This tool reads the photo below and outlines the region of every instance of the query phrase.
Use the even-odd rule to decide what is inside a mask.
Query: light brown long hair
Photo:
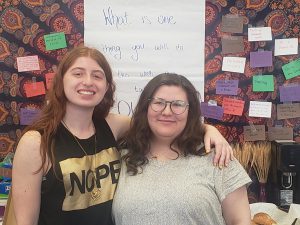
[[[115,89],[115,85],[113,81],[111,68],[104,55],[96,49],[81,45],[81,46],[75,48],[68,52],[60,62],[51,87],[45,98],[46,100],[40,114],[39,118],[31,125],[25,128],[23,133],[32,130],[38,131],[41,135],[40,153],[42,160],[42,164],[38,171],[48,167],[50,162],[53,166],[55,162],[54,153],[54,137],[57,131],[57,129],[66,112],[66,107],[67,99],[64,91],[63,78],[68,69],[70,68],[79,57],[89,57],[97,62],[104,72],[106,77],[108,89],[107,90],[102,101],[96,106],[93,113],[93,117],[104,118],[108,115],[110,108],[114,105],[114,100],[113,98]],[[46,160],[48,164],[46,166]]]
[[[158,88],[164,85],[181,87],[186,92],[189,104],[188,111],[188,116],[186,125],[183,131],[170,143],[171,150],[174,143],[175,143],[184,155],[192,154],[196,155],[204,153],[204,149],[199,150],[197,147],[203,142],[204,131],[200,121],[201,114],[200,109],[199,94],[190,81],[184,76],[172,73],[165,73],[158,75],[148,82],[140,96],[139,100],[135,108],[131,122],[131,128],[125,136],[122,145],[127,147],[129,151],[123,157],[127,166],[127,172],[133,175],[137,174],[139,168],[148,163],[147,155],[150,150],[150,141],[153,134],[150,128],[147,117],[149,101],[153,96]]]

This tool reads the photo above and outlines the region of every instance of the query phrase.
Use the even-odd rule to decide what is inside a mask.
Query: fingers
[[[216,144],[216,148],[215,153],[214,160],[213,162],[214,166],[218,166],[221,170],[225,165],[227,167],[229,164],[230,160],[233,160],[234,156],[233,155],[233,151],[231,147],[228,143],[223,143],[225,142]]]
[[[211,150],[211,143],[210,138],[204,137],[204,143],[206,152],[210,152]]]

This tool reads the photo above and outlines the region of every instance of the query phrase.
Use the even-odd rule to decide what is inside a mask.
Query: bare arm
[[[226,197],[223,201],[222,203],[222,207],[223,215],[227,225],[250,225],[251,221],[251,217],[249,204],[247,195],[247,191],[245,186],[242,186],[228,195]]]
[[[18,225],[37,225],[39,216],[40,206],[41,184],[43,173],[42,171],[35,173],[39,168],[41,164],[40,147],[40,140],[41,138],[39,133],[35,131],[29,131],[23,135],[17,147],[13,162],[12,179],[12,193],[13,193],[12,197],[16,219]]]
[[[116,140],[120,139],[125,133],[125,132],[129,130],[131,117],[125,116],[123,115],[110,113],[106,118],[106,120],[110,127],[113,133]]]
[[[217,164],[221,168],[225,165],[226,167],[229,163],[230,159],[232,160],[234,156],[233,155],[233,151],[231,147],[227,141],[217,129],[213,126],[206,124],[204,126],[205,131],[204,142],[206,151],[208,152],[210,151],[212,146],[214,146],[216,150],[215,155],[213,162],[216,167]]]

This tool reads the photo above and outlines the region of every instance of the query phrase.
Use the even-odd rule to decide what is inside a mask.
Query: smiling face
[[[173,113],[170,106],[169,102],[162,112],[155,112],[149,104],[147,115],[149,125],[151,130],[153,134],[153,138],[161,140],[167,140],[171,142],[183,131],[185,127],[187,122],[188,112],[188,108],[181,114],[177,115]],[[156,91],[153,96],[153,98],[159,98],[168,101],[180,100],[188,103],[187,95],[183,88],[177,86],[161,85]]]
[[[108,87],[106,78],[105,74],[103,70],[95,60],[89,57],[79,57],[73,64],[66,72],[63,78],[63,83],[65,95],[68,101],[67,104],[68,107],[81,107],[85,108],[92,109],[101,102],[106,92]]]

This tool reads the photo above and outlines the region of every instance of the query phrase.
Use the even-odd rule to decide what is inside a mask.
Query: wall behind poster
[[[37,82],[41,81],[45,82],[45,75],[55,71],[55,66],[66,52],[67,48],[50,51],[45,51],[44,35],[59,32],[65,32],[68,48],[76,46],[83,42],[83,19],[84,21],[83,9],[84,5],[82,0],[65,0],[61,1],[49,0],[44,1],[18,0],[14,1],[1,1],[0,4],[0,156],[2,157],[15,149],[16,142],[20,136],[21,132],[24,127],[20,125],[19,109],[28,109],[35,110],[40,108],[44,99],[44,95],[28,98],[26,96],[24,85],[33,81]],[[25,72],[18,72],[17,68],[16,57],[28,56],[37,54],[39,58],[40,70]]]
[[[84,0],[60,1],[49,0],[45,1],[17,1],[1,1],[0,6],[0,148],[0,155],[4,156],[13,150],[23,128],[20,124],[19,112],[21,108],[38,109],[44,100],[44,96],[25,98],[24,84],[33,80],[45,82],[45,74],[55,71],[55,66],[67,50],[67,48],[51,51],[46,51],[43,36],[52,32],[64,32],[66,36],[68,49],[84,42]],[[222,105],[222,96],[215,94],[216,81],[220,79],[240,79],[238,97],[246,101],[261,99],[275,104],[279,102],[278,87],[283,84],[299,82],[299,76],[286,81],[283,74],[281,66],[298,57],[299,55],[274,57],[273,66],[260,71],[251,68],[246,64],[245,74],[235,74],[221,71],[223,53],[222,55],[220,26],[222,15],[237,14],[244,17],[244,38],[245,52],[239,55],[249,58],[249,52],[262,48],[268,50],[273,50],[274,42],[268,42],[249,43],[246,36],[248,25],[257,26],[271,26],[274,37],[279,38],[299,36],[298,12],[300,7],[298,1],[254,1],[243,0],[229,1],[213,0],[215,1],[206,1],[206,17],[205,24],[206,28],[205,49],[205,85],[204,89],[205,101],[216,100],[218,104]],[[248,117],[247,103],[243,115],[239,116],[224,115],[222,120],[207,119],[207,123],[216,124],[229,141],[243,141],[243,125],[256,124],[266,124],[271,126],[280,125],[294,128],[294,139],[299,140],[300,123],[298,118],[281,120]],[[275,92],[267,93],[252,93],[252,75],[262,72],[272,73],[276,78]],[[17,72],[16,57],[39,54],[41,71]]]
[[[299,58],[299,54],[284,56],[273,56],[273,66],[257,68],[251,68],[249,63],[250,53],[262,49],[274,52],[274,39],[287,38],[299,38],[299,31],[300,25],[299,21],[300,1],[293,1],[266,0],[254,1],[247,0],[225,1],[218,0],[214,1],[206,1],[206,27],[205,50],[205,101],[214,100],[221,106],[224,95],[216,95],[216,81],[222,79],[235,80],[239,80],[238,95],[233,98],[245,101],[245,105],[242,116],[224,114],[222,120],[207,119],[207,122],[216,125],[222,132],[229,142],[235,141],[244,142],[243,126],[256,125],[264,125],[272,127],[279,126],[293,128],[294,141],[300,142],[300,122],[299,118],[276,120],[276,105],[280,103],[279,92],[279,86],[288,85],[298,85],[300,80],[299,76],[286,80],[282,70],[282,66],[294,60]],[[237,54],[222,54],[221,37],[233,35],[229,33],[222,33],[220,28],[222,20],[222,16],[226,15],[239,16],[243,17],[244,28],[243,33],[238,35],[243,37],[244,45],[244,52]],[[222,57],[230,55],[246,57],[245,73],[222,72]],[[252,77],[259,74],[270,74],[274,75],[274,91],[270,92],[252,92]],[[261,101],[272,102],[272,114],[271,118],[249,117],[249,101]],[[263,27],[271,27],[273,39],[270,41],[248,42],[247,27]]]

